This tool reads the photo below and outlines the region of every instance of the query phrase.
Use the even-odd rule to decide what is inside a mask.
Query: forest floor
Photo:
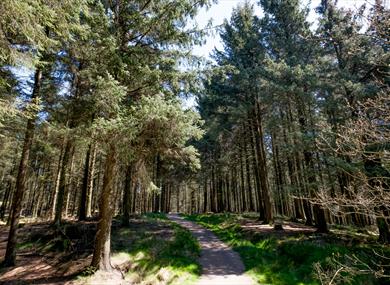
[[[35,223],[23,224],[19,231],[17,266],[0,269],[0,284],[37,284],[54,285],[65,284],[70,285],[93,284],[137,284],[141,285],[174,284],[189,284],[194,282],[200,274],[200,266],[197,261],[199,253],[199,245],[189,232],[176,224],[167,220],[164,215],[148,214],[132,218],[128,227],[122,227],[118,221],[114,221],[112,229],[112,264],[117,270],[112,273],[93,272],[89,265],[91,261],[96,227],[96,221],[84,222],[76,222],[66,221],[60,232],[47,223]],[[0,228],[0,262],[4,257],[8,232],[8,228],[2,224]]]
[[[317,234],[314,228],[287,221],[282,222],[284,230],[274,230],[271,226],[261,224],[254,215],[215,214],[203,215],[185,215],[186,221],[180,216],[167,216],[174,220],[170,222],[164,214],[147,214],[131,218],[129,227],[123,227],[118,220],[114,220],[112,228],[112,263],[118,271],[107,275],[100,272],[93,272],[89,265],[91,261],[96,225],[95,221],[84,222],[66,221],[60,231],[47,223],[26,223],[21,225],[18,245],[17,266],[8,268],[0,269],[0,284],[43,284],[47,285],[116,284],[160,285],[167,284],[197,284],[208,285],[251,284],[251,279],[260,284],[287,285],[313,285],[326,284],[336,275],[335,284],[381,285],[390,284],[389,278],[375,276],[373,271],[389,270],[390,266],[389,262],[390,248],[377,244],[375,235],[366,229],[332,226],[329,234]],[[0,262],[4,256],[8,231],[6,226],[0,224]]]
[[[55,232],[48,223],[34,223],[32,224],[21,224],[22,226],[19,230],[19,234],[17,256],[17,265],[13,267],[3,268],[0,272],[0,284],[63,284],[73,279],[90,263],[90,259],[88,255],[79,255],[76,260],[69,259],[68,253],[61,250],[65,244],[60,245],[58,242],[62,242],[60,238],[54,238]],[[0,226],[0,261],[4,258],[8,235],[8,227],[4,226]],[[52,246],[54,250],[50,250]],[[53,247],[57,247],[55,251]],[[86,227],[89,224],[85,223]]]
[[[288,285],[349,284],[364,285],[384,285],[390,284],[390,278],[379,276],[383,274],[390,274],[390,247],[381,245],[376,242],[377,236],[366,229],[360,229],[349,227],[332,226],[330,232],[326,234],[316,233],[315,228],[288,221],[283,221],[283,230],[274,230],[272,226],[260,224],[255,215],[216,214],[205,214],[203,215],[184,215],[185,218],[209,229],[240,255],[245,267],[245,272],[251,276],[259,284]]]
[[[200,226],[193,222],[184,220],[183,218],[178,215],[167,215],[171,220],[179,224],[190,231],[197,239],[200,243],[201,251],[199,262],[202,268],[202,274],[200,280],[196,283],[199,285],[214,285],[218,284],[229,285],[251,285],[254,283],[250,276],[244,275],[245,269],[244,265],[241,260],[240,256],[228,246],[219,239],[210,231]]]

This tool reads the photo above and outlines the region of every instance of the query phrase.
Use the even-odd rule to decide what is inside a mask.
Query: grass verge
[[[231,214],[212,214],[210,215],[185,215],[187,219],[195,222],[213,231],[219,238],[234,248],[240,255],[245,265],[247,272],[251,275],[261,284],[288,285],[306,285],[329,284],[332,277],[336,274],[332,284],[380,285],[389,284],[389,279],[381,278],[376,278],[368,272],[364,264],[371,266],[378,262],[373,254],[374,250],[390,255],[389,249],[373,244],[363,244],[348,246],[343,242],[338,240],[336,234],[325,235],[313,234],[283,237],[270,235],[256,235],[242,229],[239,224],[240,216]],[[356,262],[357,258],[362,262]]]

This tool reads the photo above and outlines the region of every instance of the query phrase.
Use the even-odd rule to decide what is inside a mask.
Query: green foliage
[[[95,267],[89,266],[88,267],[84,269],[81,275],[84,276],[90,276],[94,274],[97,270]]]
[[[193,148],[187,146],[186,143],[191,139],[199,139],[203,133],[200,127],[201,122],[198,114],[190,110],[183,111],[178,100],[169,100],[165,99],[161,96],[153,96],[151,97],[142,97],[131,110],[132,116],[137,123],[136,145],[141,147],[137,152],[141,155],[145,155],[152,156],[158,153],[168,157],[184,161],[196,160],[191,164],[196,165],[197,155]],[[148,152],[146,153],[142,147],[146,147]]]
[[[81,28],[79,22],[81,13],[85,11],[87,1],[66,0],[61,2],[55,1],[25,0],[12,0],[10,1],[2,1],[0,5],[0,12],[2,15],[2,28],[0,34],[0,64],[6,63],[17,64],[26,64],[33,58],[41,53],[59,46],[62,40],[66,39],[71,41],[72,33]],[[29,47],[23,49],[23,45]],[[51,33],[56,34],[53,38]]]
[[[155,220],[164,220],[168,221],[168,220],[167,216],[163,213],[159,212],[155,213],[151,212],[147,212],[142,215],[142,217],[145,217],[146,219]]]

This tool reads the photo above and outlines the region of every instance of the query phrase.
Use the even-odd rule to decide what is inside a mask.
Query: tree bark
[[[86,207],[86,216],[91,218],[93,214],[92,209],[93,194],[94,186],[95,167],[96,161],[97,150],[97,146],[95,145],[94,144],[92,151],[92,155],[90,163],[89,172],[89,176],[88,180],[89,180],[87,192]]]
[[[81,192],[81,196],[79,208],[79,216],[77,220],[82,221],[86,220],[87,216],[87,204],[87,196],[89,180],[90,166],[90,160],[92,144],[89,144],[85,159],[84,169],[83,178],[83,182]]]
[[[260,182],[262,190],[262,194],[265,216],[264,223],[271,223],[273,219],[273,214],[271,197],[269,189],[268,177],[266,157],[265,149],[263,128],[262,123],[261,112],[259,102],[256,102],[255,121],[257,130],[256,131],[258,135],[258,153],[259,159],[258,157],[259,167],[258,165],[260,176]]]
[[[318,190],[317,180],[315,175],[313,163],[313,155],[308,146],[304,146],[303,153],[304,160],[307,173],[307,178],[309,193],[310,198],[315,198],[316,194]],[[315,224],[318,232],[328,232],[324,209],[317,203],[313,204],[313,209]],[[304,105],[300,97],[299,99],[298,97],[297,108],[299,118],[298,119],[301,129],[302,135],[307,135],[309,128],[307,121],[307,114],[305,114]],[[308,207],[308,205],[305,206]]]
[[[10,181],[8,181],[7,186],[3,199],[2,204],[0,208],[0,220],[4,220],[5,215],[12,192],[12,182]]]
[[[247,190],[247,196],[246,194],[247,201],[245,201],[245,209],[248,211],[253,211],[254,209],[253,205],[252,192],[251,180],[250,173],[250,167],[249,156],[247,147],[248,145],[246,140],[245,139],[243,143],[244,145],[244,149],[243,147],[244,152],[242,153],[244,154],[245,166],[246,178],[247,184],[246,182]],[[246,138],[248,137],[246,133],[247,132],[244,132],[243,137]],[[244,129],[245,131],[245,127],[244,125]]]
[[[126,176],[124,186],[123,206],[122,209],[123,209],[122,214],[122,225],[125,226],[129,226],[130,215],[132,202],[131,196],[133,180],[132,178],[133,174],[133,164],[129,164],[127,167],[126,172]]]
[[[61,224],[62,220],[62,213],[63,209],[64,201],[66,186],[66,175],[72,146],[71,142],[68,137],[68,139],[66,139],[63,157],[60,174],[60,179],[56,202],[55,209],[54,225],[58,226]]]
[[[95,244],[91,266],[100,270],[107,271],[111,271],[112,269],[110,258],[110,243],[111,225],[114,207],[111,200],[114,188],[116,159],[116,150],[115,145],[111,142],[109,149],[105,165],[102,193],[101,194],[99,208],[99,219],[96,236],[95,237]]]
[[[263,204],[263,202],[262,187],[260,177],[261,176],[259,168],[260,163],[258,160],[260,156],[258,152],[259,152],[259,149],[258,138],[256,138],[257,133],[256,135],[253,125],[252,125],[250,120],[248,120],[249,141],[250,149],[252,153],[251,158],[252,156],[252,164],[254,172],[255,184],[256,190],[255,188],[256,205],[256,209],[254,210],[257,210],[259,214],[259,220],[265,220],[265,208]]]
[[[87,220],[87,217],[91,217],[92,199],[92,192],[93,186],[94,172],[96,156],[96,146],[90,143],[86,154],[84,170],[83,177],[83,181],[81,195],[79,210],[79,221]]]

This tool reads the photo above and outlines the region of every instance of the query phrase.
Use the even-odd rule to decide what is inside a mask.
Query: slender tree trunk
[[[81,221],[86,220],[87,217],[91,217],[92,207],[92,194],[94,179],[94,172],[96,156],[96,146],[91,143],[88,148],[86,155],[85,162],[83,177],[83,181],[80,201],[79,210],[79,220]]]
[[[260,162],[258,160],[259,156],[260,156],[258,152],[259,150],[258,138],[256,138],[257,133],[256,135],[254,128],[251,123],[251,121],[248,121],[249,141],[250,149],[252,153],[251,158],[252,156],[252,164],[254,172],[255,182],[255,194],[257,205],[256,207],[259,214],[259,220],[265,220],[265,208],[263,202],[262,191],[262,187],[260,178],[261,174],[260,173],[259,166]]]
[[[247,209],[245,185],[244,167],[243,156],[243,146],[241,143],[239,146],[240,165],[240,193],[242,197],[241,200],[241,211],[245,212]]]
[[[54,225],[58,226],[61,224],[62,220],[62,215],[64,202],[66,186],[66,177],[68,166],[68,164],[71,152],[72,145],[70,139],[66,139],[63,157],[61,169],[60,174],[60,180],[55,209]]]
[[[380,242],[384,244],[390,244],[390,222],[389,224],[390,219],[390,215],[388,211],[383,211],[383,216],[379,217],[376,218],[376,221],[379,232],[379,239],[378,237],[379,242]]]
[[[83,182],[81,192],[81,196],[79,208],[79,218],[78,216],[79,221],[83,221],[86,220],[87,216],[87,200],[89,200],[88,193],[89,182],[90,174],[91,170],[90,169],[91,152],[92,148],[92,143],[90,143],[86,154],[84,169],[83,178]]]
[[[35,114],[27,120],[27,126],[25,132],[24,142],[19,167],[16,183],[16,189],[13,197],[12,210],[10,221],[10,227],[5,257],[3,264],[6,266],[15,266],[16,256],[17,232],[22,204],[22,202],[26,186],[27,174],[30,151],[33,141],[36,124],[36,118],[37,114]],[[42,75],[42,70],[38,67],[35,72],[34,81],[34,86],[31,98],[32,103],[38,102],[41,85]]]
[[[138,181],[136,177],[135,176],[133,185],[132,190],[132,203],[131,212],[134,213],[137,211],[136,205],[138,195],[137,194],[138,185]]]
[[[191,203],[190,210],[190,214],[194,214],[196,213],[196,209],[195,205],[196,207],[195,188],[191,187],[190,188],[190,205]],[[165,210],[166,212],[166,209]]]
[[[253,206],[252,193],[251,180],[250,173],[249,156],[247,148],[247,143],[244,139],[244,149],[245,166],[246,178],[247,184],[246,182],[247,189],[243,189],[248,191],[246,196],[248,203],[248,205],[245,200],[246,207],[245,207],[247,211],[253,211],[254,207]],[[244,133],[244,138],[248,136],[246,135],[248,134]],[[244,129],[245,131],[245,127],[244,125]]]
[[[259,164],[260,180],[261,182],[263,203],[264,207],[265,216],[264,223],[268,223],[272,222],[273,218],[272,204],[271,197],[269,189],[268,176],[267,168],[265,147],[264,140],[264,136],[262,123],[261,112],[259,102],[256,102],[256,111],[255,113],[256,117],[255,121],[259,140],[258,147],[258,151],[259,159],[258,157]]]
[[[176,208],[177,212],[180,212],[180,185],[177,185],[176,190]]]
[[[33,218],[37,218],[38,216],[38,212],[41,207],[43,199],[42,197],[44,194],[44,189],[45,185],[43,181],[39,184],[38,193],[33,199],[33,201],[32,210],[31,210]],[[41,177],[46,175],[46,172],[48,172],[50,168],[50,162],[48,166],[46,166],[46,163],[42,169]]]
[[[51,208],[51,217],[54,221],[56,207],[59,188],[60,186],[61,172],[63,161],[63,156],[65,148],[65,144],[66,142],[64,137],[61,147],[60,156],[61,157],[59,157],[57,169],[55,178],[55,182],[54,191],[52,195],[50,200]]]
[[[39,178],[39,159],[38,155],[36,155],[34,161],[34,163],[31,163],[31,169],[32,169],[29,181],[29,185],[27,187],[28,191],[27,191],[25,196],[24,199],[25,204],[23,205],[22,206],[22,211],[24,211],[24,216],[30,216],[31,212],[31,207],[33,204],[33,197],[35,197],[37,189],[37,186]]]
[[[214,166],[212,166],[211,181],[210,198],[211,196],[210,205],[210,211],[214,213],[217,212],[216,203],[216,180],[215,175]]]
[[[94,186],[95,166],[96,162],[97,146],[93,144],[91,160],[90,162],[89,173],[88,172],[89,177],[88,180],[89,180],[87,192],[86,205],[86,216],[88,217],[92,217],[92,210],[93,192]]]
[[[9,202],[11,199],[13,188],[13,184],[11,179],[9,179],[7,185],[3,198],[3,200],[0,209],[0,220],[4,220],[5,214],[6,213]],[[9,173],[9,176],[12,177],[17,168],[17,160],[15,157],[13,164],[13,166]]]
[[[0,208],[0,220],[4,220],[5,214],[7,209],[8,203],[10,199],[12,190],[12,185],[11,181],[9,181],[4,196],[1,207]]]
[[[73,177],[72,173],[74,172],[74,167],[75,163],[74,162],[75,158],[74,155],[75,153],[74,148],[72,148],[70,161],[69,178],[66,189],[66,198],[67,196],[65,203],[65,216],[68,217],[69,213],[69,208],[71,204],[71,206],[70,216],[74,216],[76,204],[75,202],[77,197],[78,191],[77,192],[78,186],[78,182],[74,183],[77,185],[73,185],[74,180]],[[73,191],[73,199],[72,204],[71,201],[72,193]]]
[[[166,211],[167,213],[171,212],[171,193],[172,189],[171,184],[168,184],[167,187],[167,204],[166,208],[167,207]],[[199,210],[199,205],[198,208]]]
[[[133,172],[133,164],[129,164],[126,170],[126,174],[124,186],[123,206],[122,221],[122,225],[124,226],[128,226],[129,224],[131,208],[132,203],[131,199],[133,179],[132,180]]]
[[[208,203],[207,198],[207,192],[208,194],[207,187],[208,181],[207,177],[204,178],[203,195],[203,213],[206,213],[207,211],[207,201]]]

